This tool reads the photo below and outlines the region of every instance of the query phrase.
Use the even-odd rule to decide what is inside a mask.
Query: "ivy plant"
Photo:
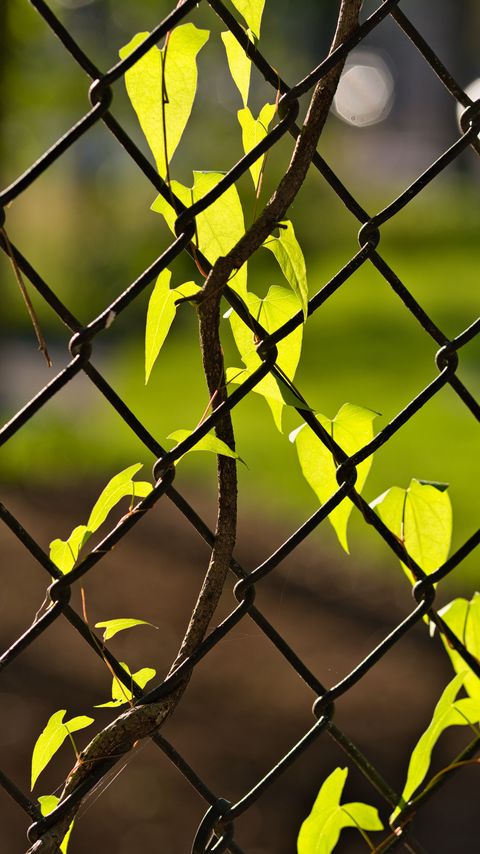
[[[372,849],[366,831],[379,831],[383,829],[383,824],[379,817],[377,809],[364,803],[341,803],[341,798],[348,773],[348,769],[338,767],[329,775],[323,783],[310,813],[301,826],[297,842],[297,854],[329,854],[336,846],[342,830],[349,827],[356,828]]]
[[[308,266],[289,212],[306,175],[328,113],[344,63],[340,60],[314,89],[302,131],[282,180],[263,209],[260,201],[269,161],[264,151],[248,166],[253,187],[248,203],[254,210],[253,223],[247,226],[243,200],[235,183],[226,189],[195,218],[195,234],[189,247],[197,272],[185,282],[175,280],[175,270],[163,269],[152,287],[146,310],[144,379],[148,383],[181,306],[188,304],[197,311],[204,372],[208,391],[208,405],[198,423],[228,399],[232,386],[243,383],[260,365],[258,325],[270,336],[289,323],[289,335],[279,336],[275,366],[253,389],[266,401],[276,428],[283,434],[285,407],[299,409],[303,421],[289,434],[303,474],[321,506],[337,493],[338,448],[347,458],[370,445],[377,413],[362,403],[345,402],[333,418],[311,409],[292,384],[301,358],[305,324],[309,313]],[[173,234],[178,214],[174,196],[187,208],[218,187],[224,172],[193,170],[189,187],[173,177],[172,161],[186,131],[196,96],[200,53],[207,52],[212,33],[189,22],[174,27],[159,46],[154,45],[124,73],[126,90],[166,191],[152,200],[151,209]],[[74,746],[76,765],[68,777],[60,800],[85,779],[86,767],[118,751],[119,757],[156,729],[173,713],[190,676],[159,702],[135,705],[133,681],[142,688],[156,675],[154,667],[142,666],[134,672],[123,662],[124,682],[111,672],[104,645],[122,631],[152,624],[136,616],[97,621],[94,627],[105,630],[98,648],[112,677],[111,698],[97,707],[109,708],[128,707],[79,754],[72,733],[92,725],[94,719],[81,715],[64,722],[65,710],[55,711],[35,743],[32,759],[32,786],[68,737]],[[215,539],[207,574],[178,654],[184,660],[196,651],[207,631],[221,595],[232,555],[236,529],[236,465],[240,458],[235,446],[233,425],[228,407],[224,407],[213,431],[200,438],[190,450],[207,451],[217,455],[219,505]],[[429,575],[445,562],[451,544],[452,511],[445,485],[413,478],[407,488],[392,486],[369,505],[421,569]],[[430,723],[410,755],[406,781],[391,821],[401,820],[405,806],[426,792],[432,751],[447,726],[466,726],[478,732],[480,681],[442,637],[456,675],[441,695]],[[341,802],[348,769],[337,767],[323,781],[311,812],[302,824],[297,843],[298,854],[330,854],[345,828],[355,828],[372,851],[369,833],[382,831],[384,825],[375,806]],[[123,498],[130,498],[129,512],[154,488],[150,482],[135,479],[142,466],[137,462],[112,477],[95,503],[86,522],[76,526],[66,540],[56,539],[50,544],[50,559],[62,574],[72,572],[87,542],[106,522]],[[241,101],[237,112],[239,145],[248,156],[279,121],[278,96],[252,111],[249,99],[253,64],[230,30],[220,35],[227,67]],[[456,599],[440,611],[444,621],[478,661],[480,654],[480,598],[477,594],[471,601]],[[260,39],[265,0],[231,0],[252,46]],[[362,0],[350,0],[341,4],[332,49],[354,35]],[[261,295],[248,277],[248,261],[257,250],[270,255],[273,270]],[[328,515],[341,547],[348,553],[347,527],[354,505],[344,496]],[[56,828],[65,854],[78,803],[59,820]],[[180,426],[167,437],[175,444],[177,465],[183,457],[182,445],[195,431]],[[356,491],[362,494],[372,462],[371,453],[357,466]],[[222,336],[231,333],[238,355],[233,364],[224,364]],[[120,59],[127,59],[149,36],[141,31],[120,49]],[[240,315],[222,302],[228,286],[247,311]],[[38,798],[43,815],[49,814],[60,802],[55,794]],[[317,429],[304,422],[306,410],[312,412]],[[407,560],[402,564],[410,582],[415,580]]]

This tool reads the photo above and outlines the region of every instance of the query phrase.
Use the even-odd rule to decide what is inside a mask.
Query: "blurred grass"
[[[357,403],[382,413],[374,424],[379,430],[437,375],[434,359],[437,348],[369,261],[307,321],[302,359],[295,381],[313,409],[332,417],[345,401]],[[473,198],[459,187],[448,186],[432,200],[419,199],[383,229],[380,252],[436,323],[453,337],[475,319],[477,266],[476,231],[478,216]],[[2,478],[15,481],[51,482],[95,477],[100,483],[125,466],[140,459],[150,468],[153,458],[84,377],[79,377],[20,431],[2,454]],[[169,448],[168,434],[179,427],[193,428],[208,403],[201,369],[195,316],[190,306],[183,306],[146,388],[144,384],[143,351],[143,323],[148,293],[143,294],[136,307],[118,318],[109,336],[96,342],[92,359],[153,435]],[[473,532],[477,523],[476,481],[471,468],[476,459],[475,420],[451,389],[445,388],[404,426],[377,454],[364,494],[369,501],[394,484],[407,486],[412,477],[449,482],[454,513],[454,548]],[[285,520],[292,531],[318,506],[303,479],[287,432],[300,422],[293,410],[286,413],[284,436],[277,433],[263,398],[252,393],[234,412],[238,449],[248,468],[240,467],[240,495],[245,509]],[[314,247],[311,230],[303,222],[305,250],[311,293],[316,291],[354,254],[356,228],[349,219],[329,217],[328,229],[336,235]],[[380,564],[385,554],[383,547],[354,513],[351,525],[351,548],[358,558],[363,554],[366,564]],[[214,483],[214,459],[198,452],[181,461],[178,482]],[[461,351],[459,374],[473,393],[479,391],[479,345],[472,342]],[[274,269],[266,258],[251,264],[251,287],[262,292]],[[106,293],[95,294],[92,301],[83,293],[77,295],[82,311],[90,303],[89,316],[106,305]],[[227,364],[240,364],[225,321],[224,342]],[[145,262],[146,249],[137,246],[135,257],[124,262],[127,270]],[[334,537],[324,524],[316,537],[328,548],[334,547]],[[110,263],[124,282],[123,255]],[[190,273],[183,261],[173,270],[178,280]],[[461,567],[458,579],[473,572],[472,558]],[[37,365],[39,387],[51,376]],[[12,392],[10,405],[25,404],[20,385],[18,401]],[[57,341],[59,328],[51,326],[50,331]],[[78,208],[73,218],[78,227]]]
[[[8,210],[7,227],[11,238],[80,321],[86,324],[122,292],[171,242],[161,219],[148,210],[155,192],[102,126],[96,126],[30,187]],[[370,263],[366,263],[308,321],[296,383],[313,408],[332,418],[344,402],[352,401],[380,412],[375,427],[379,430],[436,376],[435,345]],[[440,328],[452,338],[469,325],[478,314],[478,189],[473,172],[447,171],[382,228],[381,254]],[[100,487],[115,472],[138,460],[151,467],[152,457],[84,376],[79,376],[11,439],[0,456],[0,471],[3,481],[50,483],[96,479]],[[149,289],[95,341],[92,360],[156,438],[169,447],[168,434],[179,427],[194,428],[208,403],[200,362],[195,316],[190,306],[183,306],[146,389],[144,385],[143,332]],[[87,109],[84,77],[30,9],[11,6],[12,49],[6,68],[9,121],[5,124],[4,143],[9,151],[7,181],[17,175]],[[394,484],[406,486],[413,477],[449,482],[454,512],[454,549],[477,527],[475,420],[451,390],[446,387],[377,452],[364,494],[370,500]],[[316,499],[303,480],[287,432],[299,423],[295,412],[286,412],[284,436],[277,433],[264,400],[254,393],[234,411],[238,449],[249,468],[240,467],[240,493],[244,508],[284,520],[291,531],[316,509]],[[220,39],[212,37],[200,61],[201,88],[172,175],[188,183],[192,168],[227,169],[242,154],[235,112],[241,104],[227,73]],[[358,224],[319,176],[311,175],[290,213],[305,253],[311,294],[317,292],[357,251]],[[0,258],[2,287],[3,367],[0,406],[7,420],[54,375],[43,366],[7,260]],[[380,147],[375,130],[347,129],[331,118],[322,137],[322,153],[369,212],[381,210],[416,177],[393,173],[385,180],[385,164],[370,178],[355,166],[355,145]],[[85,32],[72,11],[69,22],[106,65],[115,61],[118,48],[137,29],[149,29],[158,18],[158,4],[150,1],[105,17],[85,19]],[[33,300],[55,358],[55,372],[68,361],[68,331],[34,293]],[[310,54],[292,56],[286,35],[266,27],[267,54],[283,69],[290,58],[292,80],[312,66]],[[351,525],[351,549],[367,566],[382,563],[386,551],[354,512]],[[209,455],[197,453],[182,461],[177,477],[180,482],[213,483],[215,463]],[[268,252],[250,262],[250,287],[261,294],[281,279]],[[479,342],[471,342],[461,351],[459,374],[474,395],[479,392]],[[115,86],[114,113],[148,155],[121,83]],[[282,140],[268,159],[265,194],[276,185],[291,152],[291,140]],[[184,255],[173,266],[174,285],[193,277],[197,270]],[[226,364],[239,365],[227,323],[223,324]],[[248,175],[239,184],[249,223],[254,213]],[[253,99],[261,102],[272,95],[254,73]],[[315,536],[326,548],[336,547],[333,535],[325,524]],[[223,28],[199,9],[197,24]],[[463,564],[457,577],[473,572],[473,558]]]

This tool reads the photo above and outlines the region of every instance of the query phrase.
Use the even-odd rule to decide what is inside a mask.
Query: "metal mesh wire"
[[[480,154],[478,109],[399,7],[399,0],[386,0],[360,27],[354,37],[291,89],[248,38],[242,26],[221,0],[209,0],[210,13],[219,16],[268,83],[286,97],[282,121],[268,134],[255,156],[275,145],[286,134],[297,136],[298,98],[312,88],[341,56],[346,55],[388,16],[411,41],[463,111],[460,137],[392,202],[371,217],[317,152],[312,163],[359,224],[359,251],[309,300],[308,315],[315,314],[362,265],[371,263],[402,302],[397,311],[409,312],[438,348],[430,382],[365,446],[349,459],[326,432],[307,405],[298,411],[333,454],[338,464],[338,491],[307,520],[279,549],[250,573],[233,560],[230,569],[239,582],[235,585],[236,606],[220,625],[214,628],[180,670],[146,694],[136,685],[133,693],[144,702],[158,700],[172,691],[172,681],[193,668],[244,619],[252,619],[315,695],[313,726],[271,770],[234,804],[211,791],[203,779],[159,732],[152,739],[209,805],[192,847],[194,853],[213,851],[242,852],[241,842],[236,840],[235,823],[315,740],[331,736],[393,808],[398,797],[377,771],[334,722],[334,705],[375,666],[402,637],[428,615],[478,676],[480,665],[434,610],[435,586],[452,573],[479,543],[479,532],[474,532],[440,568],[427,577],[355,489],[356,467],[397,433],[423,407],[448,384],[475,419],[479,417],[480,407],[458,374],[459,353],[480,331],[478,319],[451,340],[437,325],[389,265],[379,249],[382,226],[388,222],[468,148]],[[142,513],[128,514],[66,577],[62,575],[43,549],[5,505],[0,505],[2,520],[34,558],[40,570],[55,580],[49,591],[54,604],[1,656],[2,670],[8,666],[56,622],[62,615],[82,637],[94,655],[105,657],[113,672],[128,682],[121,664],[69,603],[71,591],[158,501],[172,501],[210,547],[215,537],[201,517],[173,485],[173,463],[213,427],[220,416],[217,409],[175,450],[167,453],[90,361],[97,341],[108,329],[111,319],[127,309],[153,280],[182,252],[190,251],[194,218],[249,169],[250,157],[233,164],[219,184],[187,210],[171,191],[110,111],[113,90],[128,69],[177,24],[188,19],[198,0],[187,0],[174,9],[130,55],[102,74],[43,0],[30,0],[40,16],[75,61],[92,81],[89,92],[92,106],[52,147],[1,193],[2,212],[98,123],[103,122],[151,184],[177,211],[176,237],[165,251],[109,305],[84,327],[17,247],[10,244],[3,231],[0,237],[1,247],[41,297],[71,331],[70,363],[7,423],[0,436],[4,445],[81,371],[157,460],[154,471],[157,481],[152,493],[141,504]],[[256,584],[277,568],[347,495],[351,498],[366,522],[397,556],[408,562],[416,580],[414,609],[336,685],[326,687],[254,603]],[[268,337],[252,316],[248,322],[264,340],[263,365],[228,397],[228,409],[233,409],[269,371],[281,377],[275,363],[275,346],[304,321],[301,312]],[[37,831],[49,827],[62,811],[62,806],[47,818],[42,818],[37,805],[2,771],[0,781],[6,791],[36,824]],[[87,780],[69,797],[69,804],[80,799],[101,780],[116,760],[108,760],[92,768]],[[404,845],[406,850],[419,851],[408,827],[398,838],[391,838],[385,850]],[[224,296],[244,318],[246,309],[228,287]],[[463,757],[474,756],[479,744],[476,738]],[[208,271],[208,259],[200,258],[203,267]]]

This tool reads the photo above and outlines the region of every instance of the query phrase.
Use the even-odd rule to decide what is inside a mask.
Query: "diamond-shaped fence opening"
[[[467,201],[473,193],[479,130],[478,92],[459,84],[469,63],[443,53],[439,30],[406,13],[400,0],[366,4],[342,0],[336,41],[320,51],[309,31],[321,21],[332,30],[338,10],[302,9],[303,34],[291,3],[270,9],[266,36],[250,31],[261,3],[184,0],[172,8],[139,5],[151,29],[133,48],[104,72],[90,56],[105,54],[104,34],[140,28],[131,4],[30,2],[3,5],[5,111],[15,114],[3,141],[10,183],[1,193],[4,291],[8,291],[2,385],[7,422],[1,433],[7,485],[1,509],[4,606],[2,673],[2,851],[18,850],[27,827],[32,851],[57,851],[72,819],[83,845],[111,845],[115,851],[278,852],[294,851],[299,827],[320,785],[336,767],[349,765],[355,798],[378,806],[384,830],[368,825],[341,834],[340,850],[476,851],[475,812],[471,796],[478,748],[478,640],[467,629],[467,616],[459,634],[439,612],[460,577],[472,586],[472,553],[477,544],[473,428],[479,415],[473,349],[480,324],[457,292],[474,291],[477,254],[474,205],[448,214],[463,241],[448,293],[431,300],[442,259],[434,192],[460,182]],[[218,145],[222,174],[197,173],[199,192],[183,193],[170,170],[154,167],[124,95],[125,78],[155,46],[164,46],[164,69],[174,28],[197,22],[215,34],[217,55],[199,65],[199,98],[179,172],[188,172]],[[421,461],[426,482],[412,481],[411,496],[446,495],[434,472],[440,454],[466,489],[451,554],[431,565],[446,501],[434,502],[427,544],[410,535],[406,491],[398,525],[361,496],[364,466],[374,453],[384,491],[399,459],[408,479]],[[401,799],[413,734],[423,732],[449,675],[440,636],[468,676],[470,739],[451,735],[428,786]],[[68,720],[101,703],[113,680],[111,706],[93,711],[98,735],[81,753],[71,732],[77,762],[67,777],[62,753],[44,773],[57,799],[46,808],[27,792],[32,747],[46,720],[68,703]],[[145,295],[168,268],[177,283],[194,279],[198,287],[177,292],[178,331],[167,341],[164,365],[145,390],[135,340],[142,336]],[[290,490],[292,445],[256,414],[264,385],[276,419],[297,413],[318,444],[308,445],[302,465],[319,498],[318,473],[334,459],[333,483],[317,503],[299,502],[287,523],[279,493]],[[391,390],[380,427],[348,449],[348,431],[317,414],[315,401],[328,384],[355,399],[348,372],[374,404],[380,373]],[[294,290],[277,289],[275,309],[264,299],[271,272],[258,250],[273,234],[278,255],[287,212],[309,220],[305,241],[319,256],[307,303],[294,257],[282,262]],[[251,97],[272,103],[272,118],[249,153],[240,153],[232,93],[218,64],[219,32],[227,33],[241,73],[252,66]],[[86,479],[86,456],[116,472],[137,459],[153,467],[153,489],[131,467],[115,493],[131,499],[112,528],[95,508],[84,529],[49,553],[46,545],[99,498]],[[351,503],[367,551],[353,573],[329,550],[313,557],[312,538]],[[257,489],[275,523],[244,509],[236,523],[236,461],[221,451],[233,447],[232,417],[241,457],[243,439],[250,449],[248,504]],[[12,283],[20,292],[49,371],[25,356],[25,344],[15,338]],[[182,480],[183,455],[207,443],[218,455],[218,516],[214,476],[199,464],[201,490]],[[202,218],[230,195],[230,246],[214,230],[209,254],[202,254]],[[109,619],[142,615],[150,625],[110,642],[95,627],[89,608]],[[414,98],[369,148],[355,134],[389,115],[396,86],[400,97],[414,86]],[[265,155],[263,181],[245,207],[245,225],[238,232],[237,185],[243,194],[251,166]],[[222,360],[236,357],[229,322],[239,343],[246,334],[255,359],[225,383]],[[477,14],[442,2],[435,14],[460,37]],[[269,56],[276,29],[300,77],[286,81]],[[399,252],[407,212],[413,209],[424,256]],[[342,137],[348,155],[339,156],[330,123],[319,140],[329,109],[351,126]],[[402,588],[386,579],[378,567],[400,558],[409,579]],[[197,427],[174,436],[174,450],[165,450],[163,425],[185,426],[195,406]],[[143,216],[154,196],[174,234]],[[27,80],[29,96],[20,110],[14,103],[14,73]],[[304,328],[304,353],[294,386],[293,343]],[[243,283],[247,260],[264,297],[250,296]],[[362,207],[365,174],[379,206]],[[191,306],[199,317],[206,393]],[[460,116],[460,131],[441,122],[446,108]],[[155,94],[152,110],[170,105],[166,87]],[[70,198],[61,181],[73,169],[77,188]],[[46,253],[34,231],[45,220]],[[18,468],[29,492],[13,486]],[[66,77],[71,100],[62,111]],[[287,343],[293,368],[284,369]],[[145,401],[155,394],[155,417]],[[35,66],[35,43],[44,61]],[[81,106],[86,89],[92,106]]]

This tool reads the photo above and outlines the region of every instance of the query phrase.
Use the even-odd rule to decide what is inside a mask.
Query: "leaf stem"
[[[65,728],[67,731],[69,739],[73,747],[74,752],[77,762],[81,761],[80,760],[80,754],[78,750],[74,739],[72,734],[69,730],[67,725],[64,723]]]
[[[366,832],[359,824],[356,820],[344,805],[340,805],[342,810],[353,821],[354,825],[368,846],[369,850],[373,853],[375,850],[375,846]]]

